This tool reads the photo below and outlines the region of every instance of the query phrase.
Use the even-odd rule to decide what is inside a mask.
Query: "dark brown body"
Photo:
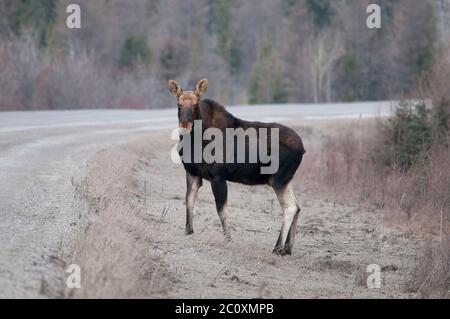
[[[222,131],[225,138],[225,128],[241,128],[245,130],[249,128],[254,128],[258,131],[261,128],[277,128],[279,131],[279,155],[280,161],[277,173],[270,175],[261,174],[261,167],[267,165],[260,162],[256,163],[246,163],[238,164],[236,159],[234,163],[192,164],[193,159],[188,163],[183,163],[186,170],[189,174],[208,180],[221,179],[227,181],[249,185],[268,185],[279,188],[286,186],[291,180],[299,166],[305,152],[302,141],[296,132],[282,125],[274,123],[248,122],[235,117],[224,109],[225,108],[213,100],[206,99],[199,102],[199,113],[193,120],[202,120],[202,127],[203,131],[211,127],[218,128]],[[193,129],[191,140],[194,142]],[[246,150],[248,153],[248,144],[246,144]],[[226,150],[224,146],[224,155]],[[203,143],[206,145],[207,141]]]
[[[239,164],[236,159],[230,163],[224,160],[210,164],[205,162],[195,163],[193,153],[190,161],[185,159],[183,163],[186,173],[187,186],[186,199],[186,234],[190,236],[194,232],[193,227],[194,207],[198,191],[203,184],[203,180],[209,181],[215,198],[216,207],[220,218],[225,236],[231,238],[227,221],[227,207],[228,187],[227,182],[241,183],[247,185],[270,185],[274,189],[283,211],[283,224],[273,253],[282,255],[291,254],[296,233],[296,227],[300,210],[291,185],[291,181],[301,163],[305,152],[302,141],[296,132],[280,124],[272,123],[251,122],[239,119],[226,111],[224,107],[212,100],[201,100],[201,96],[207,91],[208,81],[204,79],[198,82],[194,91],[183,91],[176,81],[169,81],[169,87],[171,94],[177,97],[179,126],[189,132],[192,145],[191,149],[195,149],[195,130],[196,120],[201,121],[203,132],[210,128],[215,128],[220,130],[224,139],[223,144],[223,153],[225,158],[226,150],[226,128],[246,130],[250,128],[256,129],[258,141],[262,138],[259,132],[260,127],[268,129],[268,135],[266,139],[269,145],[271,140],[270,129],[274,128],[278,129],[279,137],[279,166],[275,173],[268,175],[262,174],[261,168],[269,164],[262,164],[259,154],[255,164],[248,161]],[[249,152],[250,144],[248,138],[245,145],[246,153]],[[203,148],[211,141],[202,141]],[[234,155],[238,153],[235,148]],[[272,149],[268,148],[270,154]]]

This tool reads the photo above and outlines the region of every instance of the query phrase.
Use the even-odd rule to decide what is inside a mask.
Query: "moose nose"
[[[192,123],[187,121],[184,121],[180,123],[179,127],[184,130],[187,130],[189,133],[192,132]]]

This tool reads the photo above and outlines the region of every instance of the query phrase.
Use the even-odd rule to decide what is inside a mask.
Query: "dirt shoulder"
[[[355,207],[340,205],[313,198],[301,192],[302,168],[298,173],[294,182],[298,199],[302,209],[293,256],[281,258],[271,254],[281,225],[281,210],[272,190],[267,187],[248,187],[232,183],[229,188],[229,218],[233,239],[232,243],[224,242],[209,183],[205,182],[199,193],[194,223],[195,235],[184,237],[185,211],[184,201],[185,185],[184,169],[170,161],[170,149],[174,142],[170,140],[170,132],[160,132],[109,148],[97,155],[90,165],[86,179],[78,185],[80,193],[90,202],[90,212],[87,226],[77,234],[75,253],[65,262],[80,264],[82,271],[82,289],[66,291],[66,297],[115,297],[221,298],[410,298],[416,296],[407,292],[407,282],[415,263],[417,240],[404,231],[383,224],[378,216]],[[366,283],[366,269],[371,263],[382,266],[381,289],[368,289]]]

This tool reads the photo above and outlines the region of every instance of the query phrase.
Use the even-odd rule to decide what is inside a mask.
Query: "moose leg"
[[[291,254],[294,242],[298,217],[300,210],[291,186],[290,183],[284,187],[280,188],[274,188],[276,194],[283,212],[283,222],[279,237],[273,252],[277,254],[282,255]]]
[[[202,180],[200,177],[194,176],[186,172],[187,189],[186,196],[186,229],[185,231],[186,235],[192,235],[194,232],[193,227],[194,207],[197,196],[198,191],[202,184]]]
[[[287,255],[291,255],[292,253],[293,248],[295,239],[295,236],[297,231],[297,227],[298,219],[300,212],[300,208],[298,208],[298,210],[293,219],[288,235],[285,245],[285,252]]]
[[[231,240],[231,235],[228,227],[227,218],[227,184],[225,180],[221,178],[215,178],[211,181],[211,185],[215,200],[217,210],[222,226],[223,231],[226,239]]]

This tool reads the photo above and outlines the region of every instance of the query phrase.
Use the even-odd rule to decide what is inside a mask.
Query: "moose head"
[[[199,103],[201,98],[203,94],[207,91],[208,83],[207,79],[203,79],[198,82],[194,91],[183,91],[180,85],[176,81],[170,80],[169,83],[169,87],[171,94],[177,98],[179,127],[187,130],[191,133],[193,126],[195,120],[199,119],[200,114]]]

